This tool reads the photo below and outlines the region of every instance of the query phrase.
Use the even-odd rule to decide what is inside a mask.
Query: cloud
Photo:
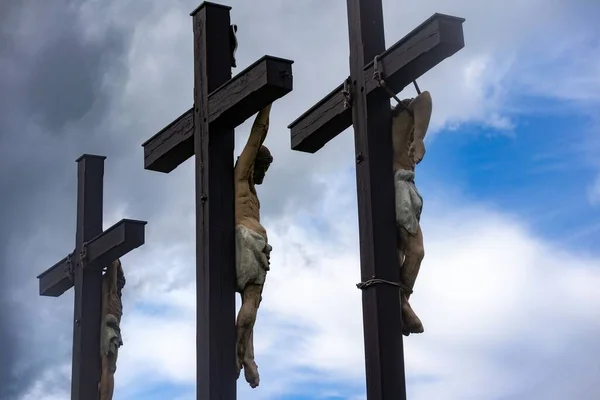
[[[35,276],[42,272],[39,266],[50,266],[71,250],[75,211],[74,207],[75,159],[84,147],[94,148],[95,127],[105,114],[109,96],[102,89],[101,84],[106,63],[112,64],[126,47],[126,33],[107,26],[101,35],[90,41],[78,34],[78,15],[69,1],[54,2],[51,7],[28,1],[3,3],[0,16],[0,165],[1,210],[0,249],[0,300],[2,304],[0,347],[3,362],[0,368],[0,399],[16,399],[39,379],[52,380],[56,375],[44,375],[47,366],[66,361],[70,350],[69,341],[60,340],[64,333],[60,328],[60,315],[70,322],[66,298],[54,303],[42,301],[37,292]],[[35,323],[46,323],[44,332],[58,330],[54,336],[41,334]]]
[[[132,395],[141,384],[135,370],[146,371],[158,381],[190,382],[193,371],[193,266],[194,204],[193,164],[190,160],[169,175],[143,171],[141,143],[192,105],[192,39],[189,12],[198,5],[190,0],[169,3],[91,0],[83,2],[62,1],[49,8],[28,2],[1,4],[0,30],[0,108],[0,186],[2,193],[0,244],[1,301],[10,304],[2,310],[0,336],[2,356],[0,398],[40,398],[42,391],[64,398],[69,375],[47,372],[70,360],[72,292],[58,299],[39,298],[35,276],[72,250],[75,221],[75,158],[84,152],[108,155],[105,177],[105,228],[123,217],[149,220],[145,246],[122,259],[128,273],[124,326],[126,341],[119,369],[119,390]],[[259,362],[265,383],[251,396],[269,398],[310,383],[324,392],[337,392],[330,382],[347,382],[343,398],[361,394],[361,351],[360,294],[353,286],[358,276],[352,181],[338,175],[353,168],[353,138],[347,131],[314,156],[290,151],[287,124],[343,80],[349,72],[345,2],[286,2],[266,0],[259,6],[233,1],[232,18],[239,26],[238,72],[265,53],[294,59],[295,92],[275,103],[268,143],[277,161],[264,188],[260,189],[265,224],[274,232],[274,259],[281,267],[270,276],[257,339]],[[593,49],[597,47],[590,2],[508,1],[483,7],[479,1],[426,1],[408,9],[398,2],[384,2],[388,46],[436,11],[465,17],[466,47],[419,80],[420,87],[434,93],[435,108],[432,132],[449,134],[468,123],[509,132],[523,113],[540,112],[522,100],[526,96],[551,97],[560,103],[559,112],[588,112],[598,90]],[[414,382],[439,382],[453,377],[436,369],[427,369],[435,355],[420,352],[419,342],[447,355],[449,345],[430,343],[439,331],[469,335],[468,329],[446,320],[447,311],[434,308],[447,299],[447,288],[435,288],[427,273],[445,274],[438,252],[450,250],[461,274],[475,272],[493,294],[498,292],[487,279],[502,270],[480,272],[465,253],[458,253],[446,240],[460,238],[472,246],[482,266],[506,255],[494,246],[504,243],[515,251],[534,252],[521,268],[539,273],[530,263],[558,268],[555,260],[572,267],[579,258],[569,253],[554,260],[554,246],[531,237],[522,224],[487,209],[475,215],[466,208],[456,221],[444,214],[459,215],[453,208],[430,214],[441,220],[427,229],[428,255],[414,303],[426,323],[427,335],[407,339],[407,353],[415,371]],[[491,326],[500,327],[481,317],[482,292],[459,301],[476,303],[453,315],[466,327],[472,314]],[[490,221],[489,231],[476,224],[468,228],[481,235],[457,235],[450,227],[470,219]],[[236,132],[236,152],[244,144],[251,120]],[[543,285],[554,285],[568,300],[574,290],[563,292],[566,282],[545,279]],[[514,294],[512,281],[505,281],[508,301],[531,290]],[[530,282],[530,276],[508,268],[509,276]],[[493,311],[507,318],[513,314],[494,302]],[[482,373],[494,369],[474,354]],[[461,340],[456,342],[457,353],[472,354]],[[332,183],[348,196],[328,193]],[[445,225],[450,238],[434,238]],[[579,312],[560,307],[569,319]],[[586,341],[569,336],[578,347]],[[505,239],[499,243],[491,239],[492,233]],[[154,349],[165,334],[164,348]],[[476,250],[492,246],[489,255]],[[507,353],[496,346],[485,351]],[[310,370],[313,365],[329,374]],[[455,364],[440,359],[440,366]],[[554,301],[558,295],[543,293]],[[335,299],[323,293],[339,293]],[[243,396],[250,392],[241,384]]]
[[[525,222],[495,210],[454,198],[444,203],[426,202],[424,229],[427,254],[411,301],[425,324],[425,334],[405,339],[406,367],[411,399],[489,399],[522,398],[525,392],[536,398],[559,399],[570,393],[579,393],[578,398],[591,398],[600,391],[595,378],[599,366],[593,355],[600,350],[594,337],[600,332],[600,319],[596,310],[600,297],[596,289],[600,283],[600,260],[562,251],[555,245],[532,235]],[[269,225],[271,239],[275,249],[257,325],[256,356],[262,376],[261,388],[252,392],[240,382],[240,392],[248,399],[274,399],[297,393],[315,396],[331,391],[344,399],[362,395],[364,378],[364,367],[360,292],[353,286],[360,278],[359,269],[355,194],[351,176],[347,173],[340,184],[333,183],[325,194],[322,208],[308,213],[322,218],[331,234],[326,238],[317,235],[299,218],[282,217]],[[170,382],[193,385],[195,377],[194,333],[195,315],[194,284],[174,288],[163,287],[142,294],[124,320],[125,345],[119,362],[118,390],[144,386],[143,382]],[[307,390],[306,382],[317,382],[319,391]]]
[[[50,369],[46,369],[36,382],[31,386],[23,396],[21,400],[62,400],[69,397],[70,393],[64,385],[56,386],[57,381],[70,381],[71,368],[70,364],[63,364]]]
[[[600,203],[600,174],[589,187],[588,190],[588,199],[591,205],[596,205]]]

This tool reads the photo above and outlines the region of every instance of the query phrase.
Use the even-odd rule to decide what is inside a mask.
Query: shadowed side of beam
[[[123,219],[92,240],[87,244],[86,267],[105,267],[110,263],[126,254],[130,251],[144,244],[145,238],[145,226],[148,222],[127,219]]]
[[[435,14],[408,35],[385,52],[382,57],[398,52],[399,56],[389,56],[382,60],[384,76],[387,86],[397,93],[428,71],[447,58],[451,56],[464,47],[464,40],[462,24],[466,20],[457,17]],[[370,92],[377,87],[377,83],[373,78],[373,61],[365,66],[365,72],[368,76],[366,91]],[[404,45],[410,42],[410,46]]]
[[[270,56],[264,56],[214,91],[208,96],[209,106],[209,121],[211,129],[230,129],[237,126],[269,104],[289,93],[293,87],[292,67],[293,61]],[[193,134],[194,130],[193,109],[190,109],[143,144],[144,152],[144,169],[167,173],[174,169],[194,154]]]
[[[67,270],[67,256],[60,261],[38,276],[39,284],[39,294],[43,296],[58,297],[73,286],[73,281],[68,277]],[[74,258],[72,262],[76,261]]]
[[[379,69],[383,72],[386,85],[396,93],[400,92],[404,88],[432,68],[464,47],[464,41],[462,25],[465,19],[441,14],[435,14],[383,53],[379,58],[380,64]],[[293,150],[314,153],[324,146],[328,142],[352,124],[351,108],[344,108],[344,96],[341,91],[344,86],[340,85],[288,126],[291,131],[291,146]],[[372,60],[366,65],[364,70],[367,94],[369,94],[377,88],[377,83],[373,78],[374,69]]]
[[[144,168],[150,170],[167,173],[170,172],[186,160],[194,155],[193,136],[194,125],[193,114],[193,108],[191,108],[176,119],[143,144],[144,152]]]
[[[236,75],[233,79],[222,85],[208,96],[210,129],[225,130],[234,129],[267,105],[292,91],[293,87],[292,72],[293,61],[269,56],[265,56],[256,62],[257,67],[247,69],[247,73]]]

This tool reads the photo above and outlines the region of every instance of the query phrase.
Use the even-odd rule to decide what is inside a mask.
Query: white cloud
[[[599,174],[588,189],[588,199],[590,203],[590,204],[595,205],[600,204],[600,176]]]
[[[71,369],[70,363],[55,366],[51,369],[46,370],[40,380],[34,384],[22,398],[21,400],[62,400],[70,396],[70,389],[68,392],[63,385],[56,385],[56,381],[67,381],[70,379]]]
[[[425,384],[415,383],[408,388],[413,399],[471,399],[500,397],[551,372],[550,365],[539,365],[539,370],[525,378],[519,376],[527,366],[546,359],[559,360],[585,356],[587,343],[582,342],[566,347],[587,332],[600,333],[600,316],[597,312],[600,301],[600,260],[564,252],[532,235],[521,221],[498,212],[462,202],[447,204],[426,204],[424,226],[427,253],[412,302],[425,324],[425,334],[405,339],[407,378],[434,377],[438,380]],[[278,398],[287,391],[300,390],[307,380],[340,384],[342,397],[359,396],[364,376],[363,348],[360,291],[353,286],[359,279],[356,207],[350,176],[326,192],[323,209],[315,211],[332,233],[328,239],[315,235],[298,219],[287,217],[272,222],[269,228],[274,248],[272,265],[258,319],[256,355],[263,381],[258,390],[250,391],[240,382],[243,398],[255,399]],[[169,291],[158,289],[147,293],[146,302],[170,307],[170,313],[152,315],[130,310],[123,322],[126,339],[119,365],[119,386],[141,386],[149,380],[194,383],[194,287],[189,284]],[[503,369],[497,354],[524,345],[525,349],[517,355],[521,368]],[[580,370],[568,371],[564,381],[546,384],[576,390],[569,382]]]
[[[541,0],[513,0],[481,6],[482,2],[469,0],[438,1],[428,0],[407,8],[400,2],[384,2],[387,44],[391,45],[436,11],[464,17],[466,47],[419,79],[420,88],[433,92],[434,112],[429,140],[445,127],[455,131],[464,124],[471,123],[507,132],[517,124],[517,117],[533,110],[519,102],[524,96],[543,96],[562,101],[562,110],[583,111],[581,99],[586,99],[589,108],[600,89],[594,66],[597,62],[592,47],[595,34],[594,23],[581,23],[581,12],[572,2],[553,0],[551,7]],[[277,0],[265,0],[258,8],[239,1],[232,1],[232,20],[239,26],[238,72],[265,53],[294,59],[294,91],[278,101],[273,108],[270,133],[266,143],[272,151],[279,166],[270,175],[273,188],[288,187],[285,197],[276,189],[265,189],[262,201],[266,213],[279,214],[304,205],[313,205],[316,193],[322,189],[317,176],[337,170],[341,164],[351,166],[353,142],[350,132],[345,132],[314,156],[290,151],[288,124],[338,84],[348,73],[348,51],[345,1],[318,2],[318,13],[314,2],[283,3]],[[127,81],[120,84],[107,75],[106,82],[114,90],[113,115],[107,121],[115,141],[132,146],[131,156],[116,168],[140,168],[140,144],[190,107],[192,103],[193,69],[191,21],[188,12],[198,5],[190,0],[174,3],[169,7],[153,2],[144,12],[132,9],[132,2],[120,2],[101,10],[111,23],[123,23],[125,14],[137,20],[126,64],[129,74]],[[155,185],[148,193],[179,193],[192,197],[193,162],[188,161],[167,177],[153,173]],[[251,120],[236,130],[237,153],[244,144]],[[94,12],[102,3],[92,1],[86,10],[86,22]],[[413,96],[412,86],[400,96]],[[270,16],[267,23],[261,23],[267,10]]]
[[[314,156],[290,151],[287,125],[348,75],[346,11],[344,1],[292,2],[265,0],[258,5],[231,0],[233,18],[240,28],[239,71],[265,53],[294,59],[295,91],[274,105],[268,142],[277,162],[260,194],[267,226],[274,245],[273,263],[257,325],[257,360],[263,379],[259,390],[251,391],[240,382],[240,397],[251,399],[281,398],[282,393],[318,382],[343,383],[342,398],[361,397],[364,371],[360,293],[354,286],[359,277],[355,191],[350,177],[339,178],[340,170],[351,168],[353,139],[348,131]],[[427,196],[424,225],[427,254],[412,303],[424,322],[426,333],[406,339],[407,374],[416,382],[409,388],[414,399],[480,399],[528,387],[519,373],[532,368],[528,380],[551,376],[548,365],[585,356],[587,332],[600,332],[598,313],[599,260],[560,251],[559,245],[542,241],[527,230],[525,221],[457,199],[436,205],[431,199],[448,197],[446,193],[433,193]],[[522,111],[515,99],[526,94],[544,96],[564,101],[595,101],[600,90],[592,54],[583,58],[590,36],[589,25],[578,25],[567,1],[513,0],[498,2],[428,0],[408,7],[402,2],[385,1],[388,46],[436,11],[465,17],[466,47],[419,80],[420,88],[432,91],[435,104],[432,132],[470,122],[508,131]],[[125,342],[119,363],[116,398],[136,398],[127,394],[154,382],[193,383],[195,372],[194,252],[193,161],[189,161],[169,175],[141,171],[153,176],[153,187],[145,189],[149,200],[164,199],[162,215],[149,221],[145,247],[123,258],[128,278],[123,326]],[[131,149],[131,157],[107,165],[107,175],[141,168],[141,143],[192,105],[192,36],[189,12],[198,5],[190,0],[171,4],[148,2],[142,11],[132,9],[134,2],[89,2],[83,12],[85,22],[100,16],[104,24],[129,24],[135,16],[135,30],[126,64],[130,76],[123,84],[108,72],[105,87],[115,91],[106,137]],[[115,221],[139,206],[128,202],[108,179],[106,197],[114,209],[106,214]],[[594,382],[587,373],[594,364],[587,360],[567,371],[572,380],[593,387]],[[500,356],[522,346],[520,368]],[[577,390],[574,383],[554,378],[545,388]],[[250,120],[236,131],[237,151],[245,141]],[[96,23],[85,25],[91,40],[101,27]],[[43,398],[39,384],[25,400]],[[328,228],[313,229],[308,222],[312,217]],[[531,398],[566,398],[538,395]]]

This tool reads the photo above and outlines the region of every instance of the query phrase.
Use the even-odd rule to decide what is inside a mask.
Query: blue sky
[[[404,340],[409,399],[414,400],[534,400],[595,399],[599,398],[600,270],[600,122],[600,36],[596,22],[600,4],[587,0],[509,0],[485,3],[478,0],[429,0],[413,3],[383,1],[388,47],[435,12],[465,17],[465,48],[419,79],[419,86],[431,92],[434,104],[432,122],[426,138],[427,152],[415,175],[425,202],[422,219],[426,254],[411,302],[425,326],[425,333]],[[195,398],[194,162],[188,161],[167,175],[143,170],[141,143],[192,105],[192,38],[189,14],[198,4],[190,0],[169,2],[132,0],[57,2],[51,8],[28,1],[5,5],[0,58],[0,101],[0,170],[12,172],[0,175],[3,200],[0,258],[4,297],[11,329],[0,329],[3,356],[10,368],[0,371],[0,398],[11,400],[55,400],[69,397],[73,293],[54,299],[38,297],[36,276],[72,249],[75,218],[75,159],[83,153],[106,154],[105,191],[105,228],[122,218],[148,220],[145,245],[122,259],[127,277],[122,328],[125,343],[120,352],[115,400],[187,400]],[[231,0],[232,18],[239,28],[238,72],[264,54],[294,59],[294,92],[274,103],[267,142],[276,160],[259,192],[263,220],[273,245],[272,262],[256,326],[256,358],[261,374],[260,388],[253,390],[240,378],[237,397],[246,400],[365,400],[361,294],[355,287],[360,275],[352,130],[348,130],[314,155],[290,151],[288,124],[342,81],[349,71],[345,1],[341,0],[266,1],[251,3]],[[236,155],[242,150],[252,120],[236,129]],[[414,97],[411,86],[398,96]]]
[[[538,98],[534,104],[537,109],[547,108],[551,111],[520,115],[512,119],[514,128],[509,131],[499,131],[469,124],[461,126],[460,131],[443,131],[435,138],[429,147],[428,158],[419,167],[421,180],[446,181],[443,171],[452,171],[451,183],[471,200],[490,204],[499,209],[521,215],[538,235],[551,240],[567,240],[562,243],[566,248],[597,253],[596,244],[600,228],[597,222],[600,212],[588,199],[589,188],[598,172],[590,142],[598,137],[598,128],[590,116],[552,110],[552,102]]]

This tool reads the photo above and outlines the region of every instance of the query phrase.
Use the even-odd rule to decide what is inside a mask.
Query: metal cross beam
[[[102,270],[111,263],[144,243],[145,221],[122,220],[104,232],[102,228],[103,210],[103,192],[104,156],[83,154],[78,160],[77,225],[75,251],[38,276],[40,291],[40,295],[57,297],[73,286],[75,287],[71,400],[93,400],[98,398],[98,384],[101,374],[100,344],[102,287]]]
[[[388,49],[382,52],[379,56],[380,71],[383,71],[386,84],[393,92],[398,93],[429,70],[464,47],[464,41],[462,25],[465,19],[436,13]],[[352,125],[352,111],[345,103],[345,97],[343,93],[343,84],[341,84],[288,126],[291,131],[292,150],[314,153],[343,131]],[[368,96],[378,88],[378,84],[374,77],[374,67],[373,58],[365,59],[366,65],[361,69],[365,82],[365,91]]]
[[[345,87],[341,85],[290,125],[292,149],[314,153],[334,137],[350,126],[354,127],[360,246],[361,281],[377,278],[397,283],[400,279],[395,218],[392,153],[390,93],[380,88],[374,75],[376,71],[382,72],[387,87],[395,93],[465,45],[461,27],[465,19],[436,14],[387,51],[385,47],[382,4],[380,0],[347,0],[350,50],[350,76]],[[399,289],[391,285],[374,285],[362,292],[367,400],[406,400],[406,394],[400,296]],[[373,62],[378,55],[378,66]]]
[[[268,56],[263,57],[232,79],[231,75],[232,59],[230,7],[204,1],[192,14],[194,38],[194,107],[178,118],[143,145],[146,169],[167,173],[195,154],[196,182],[196,241],[197,333],[197,398],[203,400],[232,400],[236,399],[235,310],[235,251],[234,230],[235,222],[234,199],[234,128],[265,107],[292,90],[292,61]]]

